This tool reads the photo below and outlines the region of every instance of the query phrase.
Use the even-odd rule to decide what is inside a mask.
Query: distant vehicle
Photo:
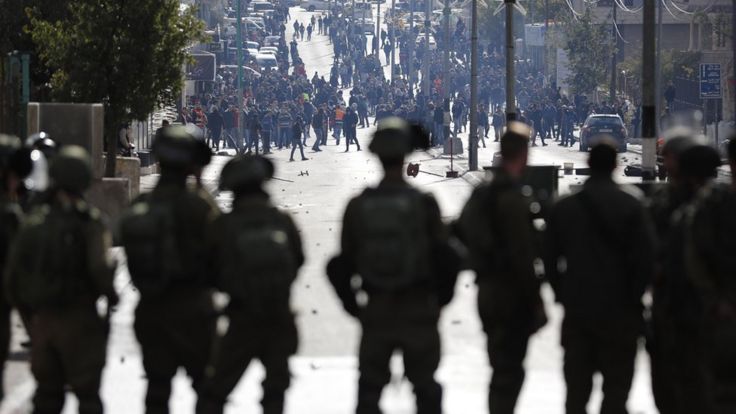
[[[335,2],[326,0],[306,0],[301,3],[301,7],[306,10],[312,12],[316,10],[329,10],[330,7],[335,4]]]
[[[275,9],[274,5],[269,2],[265,1],[255,1],[250,4],[250,7],[256,12],[260,12],[270,10],[275,10]]]
[[[429,39],[429,49],[432,50],[436,50],[437,48],[437,44],[435,39],[434,36],[430,35],[428,41]],[[424,45],[427,38],[426,35],[422,34],[416,38],[416,44],[417,46],[422,45]]]
[[[365,21],[359,20],[358,23],[363,30],[364,34],[374,34],[375,30],[376,24],[373,20],[366,19]]]
[[[268,36],[264,39],[263,44],[265,46],[278,46],[280,42],[281,37],[279,36]]]
[[[627,150],[626,135],[626,129],[623,121],[619,115],[615,114],[591,114],[584,123],[580,135],[580,151],[588,151],[590,147],[594,146],[602,137],[607,136],[614,139],[616,143],[619,152],[624,152]]]
[[[276,56],[278,53],[278,49],[275,47],[270,47],[264,46],[259,49],[259,54],[270,54]]]
[[[260,54],[259,49],[253,48],[247,48],[246,50],[250,56],[256,56],[259,52]]]
[[[265,22],[263,18],[262,17],[254,16],[248,16],[250,17],[246,17],[246,20],[250,21],[261,26],[265,28]]]
[[[261,74],[256,70],[252,68],[247,66],[243,66],[243,73],[245,74],[249,74],[257,78],[261,77]],[[219,69],[222,71],[231,71],[235,73],[238,69],[238,65],[220,65]]]
[[[256,62],[261,71],[265,71],[276,70],[278,69],[278,63],[275,55],[269,54],[260,53],[256,55]]]
[[[248,49],[259,49],[260,47],[259,43],[254,41],[246,41],[244,46]]]

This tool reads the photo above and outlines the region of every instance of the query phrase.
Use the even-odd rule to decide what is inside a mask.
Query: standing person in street
[[[345,114],[345,110],[342,104],[339,104],[335,109],[334,113],[334,117],[335,123],[333,127],[333,136],[336,140],[336,145],[339,145],[341,135],[343,126],[343,122]]]
[[[356,112],[357,104],[353,104],[352,106],[348,108],[343,121],[344,128],[345,134],[346,148],[345,152],[348,152],[350,147],[351,142],[354,142],[357,147],[357,151],[361,151],[360,145],[357,138],[357,133],[356,129],[358,121],[358,116]]]
[[[348,203],[344,217],[340,255],[329,261],[327,274],[346,311],[361,322],[363,336],[360,346],[357,414],[380,414],[379,402],[383,388],[391,379],[389,363],[395,350],[402,350],[406,376],[413,385],[416,398],[416,412],[420,414],[440,414],[442,410],[442,388],[433,377],[440,360],[440,342],[437,324],[441,309],[452,297],[458,268],[439,271],[441,265],[447,266],[449,255],[443,254],[443,264],[436,263],[436,252],[450,253],[447,231],[441,220],[439,208],[433,196],[422,193],[407,184],[403,178],[403,160],[412,150],[412,137],[408,125],[400,118],[389,118],[381,123],[370,145],[370,150],[378,155],[385,172],[384,178],[377,187],[368,189]],[[361,280],[360,294],[368,297],[359,303],[351,279],[358,274]]]
[[[228,127],[228,135],[230,139],[230,143],[237,153],[241,152],[242,140],[239,128],[239,123],[241,119],[240,112],[235,105],[230,105],[224,122]]]
[[[320,152],[322,150],[319,148],[322,141],[323,131],[323,126],[325,122],[325,115],[324,110],[321,106],[312,118],[312,123],[313,129],[315,136],[315,140],[313,145],[312,150],[316,152]]]
[[[291,136],[292,131],[291,130],[293,120],[287,109],[283,106],[278,115],[278,131],[279,129],[278,148],[279,150],[288,145],[288,144],[292,137]]]
[[[293,157],[295,152],[298,147],[301,154],[302,162],[309,159],[305,157],[304,150],[302,140],[302,136],[303,122],[301,117],[297,116],[291,128],[292,133],[291,152],[289,161],[294,161]]]
[[[460,239],[468,246],[470,267],[476,272],[476,282],[478,286],[478,307],[481,321],[486,334],[489,358],[493,371],[489,395],[489,412],[493,414],[513,414],[525,375],[523,364],[530,336],[547,323],[539,288],[540,283],[535,273],[534,261],[539,256],[535,250],[535,231],[531,222],[534,202],[521,185],[520,180],[527,166],[529,128],[522,123],[514,122],[509,124],[501,139],[501,168],[490,183],[476,188],[462,212],[457,227]]]
[[[51,164],[49,170],[51,189],[49,204],[35,210],[22,227],[9,256],[6,277],[7,292],[12,304],[30,309],[32,316],[29,333],[33,341],[31,352],[31,369],[37,385],[33,399],[34,413],[62,413],[68,386],[78,399],[80,413],[103,414],[103,405],[99,395],[102,372],[105,365],[110,312],[119,300],[113,286],[114,266],[107,256],[111,243],[111,236],[102,220],[100,212],[86,203],[83,195],[92,182],[92,170],[89,155],[82,147],[68,146],[62,148]],[[97,301],[104,296],[107,300],[107,315],[103,319],[98,312]]]
[[[234,192],[233,212],[219,217],[211,226],[209,247],[213,257],[211,271],[218,289],[229,295],[231,299],[224,313],[229,318],[229,327],[213,357],[197,406],[197,414],[222,414],[228,396],[238,383],[252,359],[258,358],[265,367],[266,376],[263,382],[263,396],[261,402],[264,414],[280,414],[284,412],[284,394],[290,383],[288,360],[297,350],[298,335],[290,300],[291,286],[304,262],[304,256],[299,232],[290,216],[274,207],[262,185],[273,176],[274,166],[269,160],[257,155],[233,158],[224,168],[220,178],[220,188]]]
[[[478,138],[485,149],[486,147],[485,139],[487,136],[489,124],[489,119],[487,111],[485,105],[480,105],[478,112],[478,130],[477,132]]]
[[[140,301],[135,311],[134,331],[141,347],[143,365],[148,383],[145,401],[146,414],[168,413],[172,381],[179,367],[183,367],[192,380],[193,389],[199,394],[215,330],[215,313],[212,300],[212,284],[209,268],[211,262],[205,242],[206,232],[219,214],[217,206],[199,189],[188,188],[187,179],[190,175],[199,176],[201,169],[210,162],[211,152],[204,142],[191,134],[185,127],[169,127],[162,136],[153,143],[152,151],[161,166],[161,176],[153,192],[139,197],[120,220],[120,239],[126,254],[132,282],[140,293]]]
[[[492,116],[492,125],[494,129],[494,142],[499,142],[503,131],[503,127],[505,123],[505,116],[500,107],[497,107],[495,111]]]
[[[592,176],[585,183],[582,190],[559,201],[554,207],[547,221],[546,275],[555,292],[556,300],[564,306],[565,312],[561,338],[564,349],[564,373],[567,386],[566,413],[585,413],[593,384],[593,377],[596,372],[602,373],[604,397],[600,412],[627,414],[626,406],[634,372],[634,366],[643,319],[642,297],[654,271],[655,234],[653,226],[642,202],[643,194],[635,188],[618,186],[611,178],[617,164],[617,148],[606,141],[593,147],[588,158]],[[564,260],[566,271],[559,271]]]
[[[0,272],[5,272],[8,254],[22,223],[23,214],[18,202],[23,180],[31,171],[32,166],[29,152],[23,151],[20,139],[14,136],[0,134],[0,230]],[[4,378],[4,367],[9,351],[11,335],[11,307],[8,301],[8,293],[3,289],[3,294],[0,298],[0,381]],[[4,385],[0,383],[0,402],[4,399]]]
[[[253,146],[256,153],[258,153],[259,143],[259,138],[261,129],[260,116],[261,116],[259,112],[255,106],[251,106],[246,119],[246,126],[248,129],[250,138],[247,145],[245,149],[245,153],[248,154],[251,152],[251,146]],[[264,152],[266,148],[265,143],[261,146]]]
[[[222,131],[224,124],[224,120],[217,106],[213,106],[211,112],[208,117],[208,124],[210,131],[213,144],[215,148],[215,151],[219,151],[220,147],[220,142]]]

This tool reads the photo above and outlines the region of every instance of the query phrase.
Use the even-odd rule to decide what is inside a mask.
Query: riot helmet
[[[225,190],[230,190],[236,193],[244,193],[253,191],[261,188],[262,184],[272,178],[274,173],[274,166],[272,162],[266,158],[261,156],[238,156],[229,161],[223,169],[220,178],[220,189]]]
[[[92,179],[92,173],[91,162],[89,154],[85,149],[79,146],[71,145],[62,147],[56,157],[51,161],[49,169],[50,186],[55,189],[63,190],[73,194],[80,195],[90,187]]]
[[[162,167],[181,170],[188,172],[199,167],[203,167],[209,163],[211,159],[211,151],[207,145],[201,137],[202,133],[197,126],[180,126],[170,126],[162,129],[160,134],[152,145],[152,152]]]

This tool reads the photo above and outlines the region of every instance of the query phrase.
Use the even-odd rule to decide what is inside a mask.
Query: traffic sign
[[[719,99],[722,97],[721,84],[721,64],[713,63],[700,63],[700,99]]]

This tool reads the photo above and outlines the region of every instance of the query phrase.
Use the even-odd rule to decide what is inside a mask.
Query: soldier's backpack
[[[369,285],[388,291],[396,291],[408,288],[417,282],[417,278],[422,274],[421,262],[428,259],[428,243],[425,226],[426,221],[420,192],[408,191],[397,193],[381,193],[375,190],[369,189],[364,194],[359,205],[359,229],[360,244],[356,261],[358,273]]]
[[[229,216],[225,239],[230,246],[224,247],[231,250],[226,252],[220,277],[218,285],[242,306],[255,313],[271,314],[288,311],[291,285],[296,276],[298,263],[293,251],[293,240],[290,239],[288,219],[274,208],[264,211],[251,211],[247,215]]]
[[[184,260],[184,254],[180,251],[175,224],[174,207],[175,200],[161,201],[152,200],[150,195],[143,197],[133,204],[120,223],[120,239],[126,253],[129,272],[133,283],[143,296],[155,296],[161,294],[177,280],[185,278],[186,270]]]
[[[22,254],[35,254],[33,258],[20,258],[19,274],[14,275],[14,295],[19,305],[33,309],[48,307],[62,307],[76,302],[83,293],[90,293],[91,283],[87,258],[88,243],[87,230],[92,217],[89,211],[63,211],[52,210],[48,207],[44,207],[31,214],[19,236],[23,238]]]

